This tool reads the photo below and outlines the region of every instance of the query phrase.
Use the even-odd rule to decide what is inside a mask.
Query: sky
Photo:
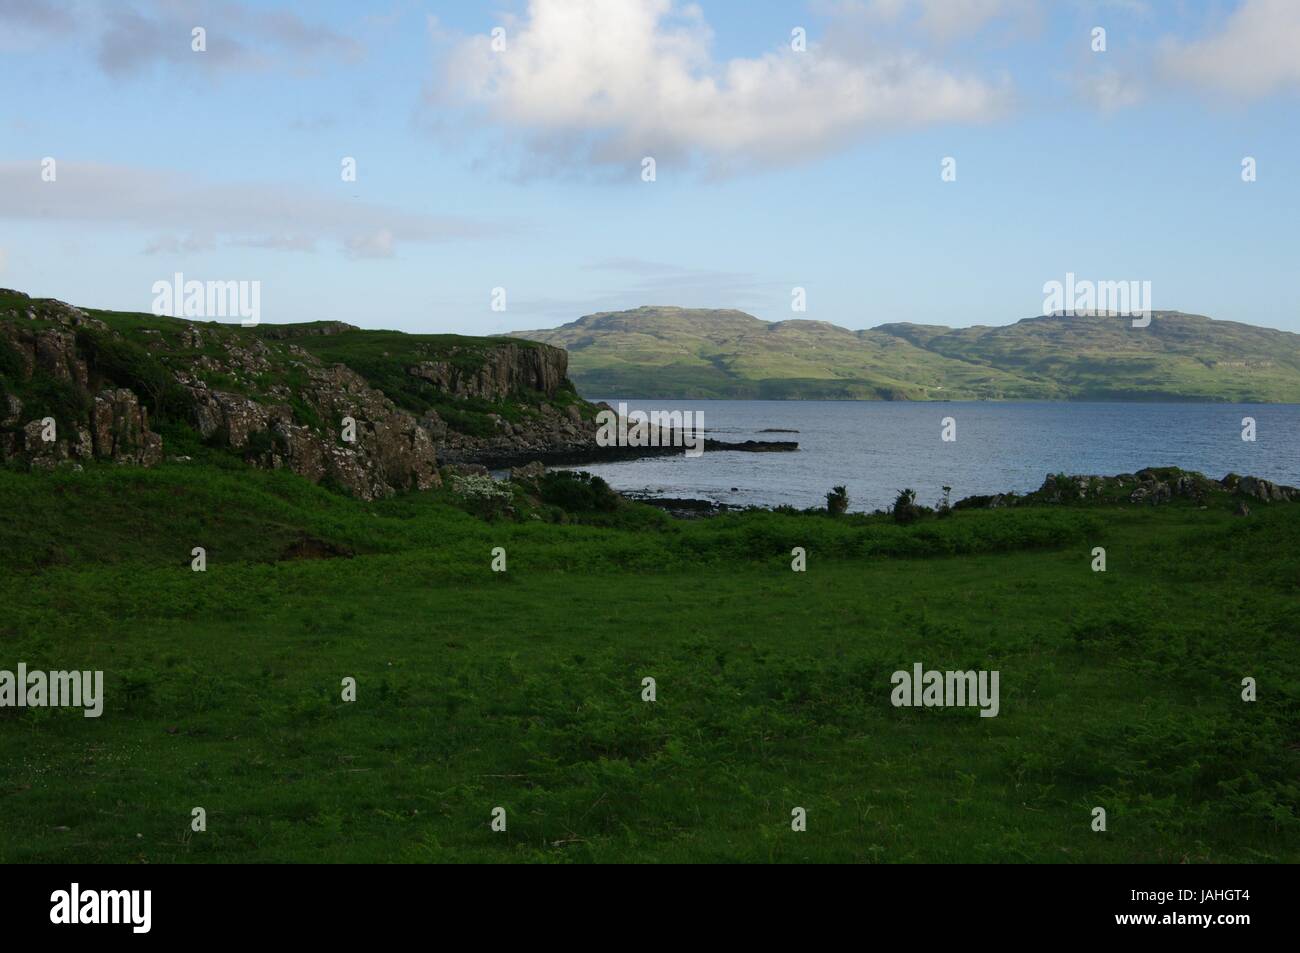
[[[1151,306],[1300,332],[1297,262],[1300,180],[1300,0],[540,0],[477,2],[190,0],[0,0],[0,286],[84,306],[149,312],[158,280],[259,282],[262,322],[339,319],[366,327],[482,335],[556,326],[590,313],[651,305],[742,309],[766,320],[814,319],[857,329],[899,320],[953,326],[1006,324],[1041,313],[1048,281],[1151,281]]]

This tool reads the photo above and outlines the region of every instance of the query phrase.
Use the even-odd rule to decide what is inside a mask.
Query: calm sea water
[[[674,456],[579,467],[605,478],[615,489],[645,491],[664,496],[704,498],[741,505],[823,505],[826,492],[839,483],[847,486],[853,511],[888,506],[900,488],[915,488],[919,501],[932,506],[948,484],[954,501],[965,496],[1038,489],[1047,473],[1118,474],[1153,466],[1180,466],[1218,479],[1231,471],[1300,486],[1300,405],[1279,405],[1019,402],[1015,403],[955,402],[934,403],[771,401],[648,401],[631,398],[606,398],[612,406],[624,399],[632,410],[691,410],[702,413],[707,435],[725,441],[756,439],[799,441],[797,453],[747,453],[707,451],[696,459]],[[942,418],[956,419],[957,440],[950,443],[941,441]],[[1256,442],[1242,441],[1242,417],[1256,419]],[[798,434],[762,433],[768,427],[798,430]]]

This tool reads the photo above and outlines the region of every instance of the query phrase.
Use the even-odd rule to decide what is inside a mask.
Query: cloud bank
[[[805,53],[787,45],[756,56],[717,61],[711,53],[712,33],[699,8],[665,0],[531,0],[523,18],[505,21],[505,50],[494,50],[491,36],[464,38],[449,51],[439,88],[461,103],[486,112],[494,124],[522,138],[541,162],[636,165],[642,157],[699,159],[716,169],[789,164],[827,153],[874,131],[946,121],[983,121],[1000,115],[1008,104],[1006,85],[951,72],[913,52],[879,50],[855,57],[809,40]]]
[[[56,182],[42,182],[39,162],[0,163],[0,220],[122,226],[163,233],[143,247],[148,254],[177,254],[209,251],[221,243],[273,250],[312,251],[319,241],[333,242],[349,257],[392,257],[401,242],[434,242],[488,237],[503,232],[502,227],[451,217],[426,215],[382,205],[266,183],[213,183],[179,173],[117,165],[59,162]]]

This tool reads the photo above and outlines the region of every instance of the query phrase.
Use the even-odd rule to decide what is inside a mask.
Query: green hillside
[[[557,329],[519,332],[517,336],[566,348],[570,355],[570,375],[583,394],[683,398],[807,399],[1105,399],[1300,402],[1300,335],[1176,312],[1156,312],[1147,328],[1134,328],[1128,318],[1039,316],[1006,326],[957,329],[901,323],[856,332],[824,322],[801,320],[766,322],[740,311],[645,307],[629,311],[589,315]]]

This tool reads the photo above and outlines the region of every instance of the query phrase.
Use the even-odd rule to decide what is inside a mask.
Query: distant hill
[[[570,355],[569,375],[583,395],[673,398],[935,400],[950,399],[1149,400],[1300,402],[1300,335],[1177,312],[1153,312],[1149,326],[1135,329],[1129,318],[1098,316],[1038,316],[1004,326],[947,327],[898,323],[857,331],[810,319],[767,322],[740,311],[643,307],[628,311],[591,314],[555,329],[515,332],[515,336],[563,347]]]

